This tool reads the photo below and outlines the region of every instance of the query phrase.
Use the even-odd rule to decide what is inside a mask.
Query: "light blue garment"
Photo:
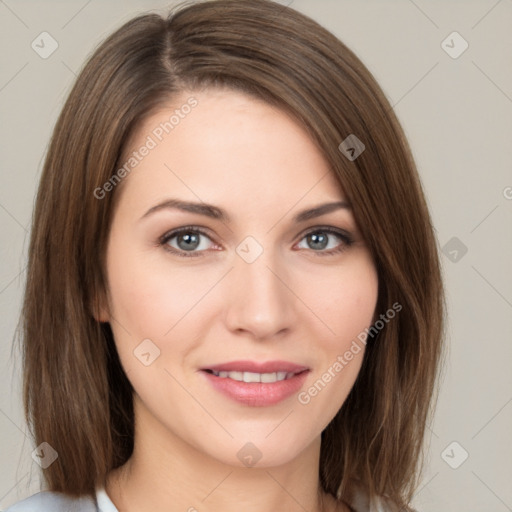
[[[104,488],[101,487],[96,489],[96,493],[95,500],[89,497],[71,498],[62,493],[46,491],[37,493],[23,500],[16,503],[7,509],[5,512],[118,512],[118,510],[105,492]]]
[[[68,497],[61,493],[46,491],[37,493],[9,507],[5,512],[119,512],[105,491],[103,487],[96,488],[95,500],[89,497],[74,498]],[[398,509],[381,497],[377,501],[374,505],[370,506],[368,499],[361,491],[358,491],[350,505],[355,512],[397,512]]]

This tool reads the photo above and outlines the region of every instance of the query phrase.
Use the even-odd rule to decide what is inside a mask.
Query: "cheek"
[[[319,305],[320,312],[331,332],[332,336],[325,339],[332,340],[329,344],[332,349],[343,349],[364,330],[372,324],[378,297],[378,276],[372,263],[364,258],[359,265],[353,265],[344,272],[340,273],[339,279],[329,281],[328,292],[324,294]]]
[[[185,363],[186,356],[200,344],[205,326],[204,318],[208,313],[205,293],[213,287],[218,279],[218,273],[207,273],[198,268],[183,268],[173,267],[161,258],[155,262],[143,254],[130,254],[126,251],[124,258],[117,258],[118,264],[111,264],[109,270],[110,307],[113,320],[111,324],[118,353],[124,369],[136,390],[156,387],[163,393],[162,382],[158,379],[170,379],[169,375],[162,372],[167,369],[181,368]],[[146,354],[148,350],[159,356],[147,368],[136,355]],[[110,262],[116,261],[113,251]]]
[[[161,263],[152,264],[152,260],[143,254],[134,254],[120,260],[118,264],[113,264],[109,270],[109,285],[111,304],[111,312],[119,323],[127,323],[126,328],[139,336],[161,338],[190,311],[209,287],[208,279],[202,279],[193,271],[184,271],[169,265],[162,267]]]
[[[321,337],[317,347],[322,355],[318,358],[316,370],[298,396],[298,402],[308,410],[314,412],[326,427],[344,402],[357,378],[363,361],[366,346],[361,335],[372,323],[378,296],[378,277],[374,266],[368,258],[361,258],[358,264],[352,265],[339,274],[339,278],[329,283],[329,292],[318,298],[317,306],[322,319],[330,329],[330,335]]]

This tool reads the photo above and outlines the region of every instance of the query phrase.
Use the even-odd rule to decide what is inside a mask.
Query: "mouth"
[[[248,372],[236,371],[220,371],[205,369],[206,372],[220,378],[228,378],[236,381],[248,383],[272,383],[290,379],[299,374],[309,370],[302,370],[298,372],[288,372],[282,371],[267,373]]]
[[[248,361],[236,361],[201,369],[201,371],[212,386],[223,395],[245,405],[256,406],[267,406],[277,404],[300,390],[310,370],[308,367],[284,361],[275,361],[263,363]]]

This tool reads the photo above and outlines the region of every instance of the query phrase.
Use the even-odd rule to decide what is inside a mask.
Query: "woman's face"
[[[182,95],[174,104],[147,119],[127,148],[126,157],[136,164],[125,178],[114,216],[107,250],[108,308],[103,308],[99,319],[110,322],[122,365],[134,388],[137,428],[149,430],[162,443],[184,442],[203,454],[230,465],[274,466],[290,461],[314,442],[341,407],[355,381],[363,359],[364,346],[353,342],[372,322],[379,288],[375,267],[341,189],[315,145],[304,130],[284,113],[238,92],[209,90]],[[300,212],[338,201],[343,205],[317,216]],[[199,204],[191,212],[172,207],[177,202]]]

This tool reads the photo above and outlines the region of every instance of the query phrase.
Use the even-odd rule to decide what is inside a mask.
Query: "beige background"
[[[317,20],[353,49],[374,74],[390,100],[408,135],[426,190],[441,247],[456,236],[468,251],[453,262],[453,248],[449,245],[442,257],[448,296],[449,315],[448,338],[450,350],[438,406],[429,436],[428,465],[414,504],[422,512],[512,512],[512,371],[512,222],[512,0],[441,1],[413,0],[348,1],[280,0]],[[20,307],[33,198],[50,134],[68,91],[87,56],[104,37],[139,12],[152,10],[163,14],[170,2],[136,0],[126,1],[0,0],[1,69],[0,74],[1,141],[0,202],[0,327],[1,337],[0,352],[0,510],[39,490],[38,467],[31,457],[32,446],[23,417],[20,391],[19,358],[10,349]],[[42,31],[50,33],[60,46],[48,59],[42,59],[30,46]],[[455,30],[470,44],[467,50],[454,60],[440,45]],[[454,39],[453,51],[462,47]]]

